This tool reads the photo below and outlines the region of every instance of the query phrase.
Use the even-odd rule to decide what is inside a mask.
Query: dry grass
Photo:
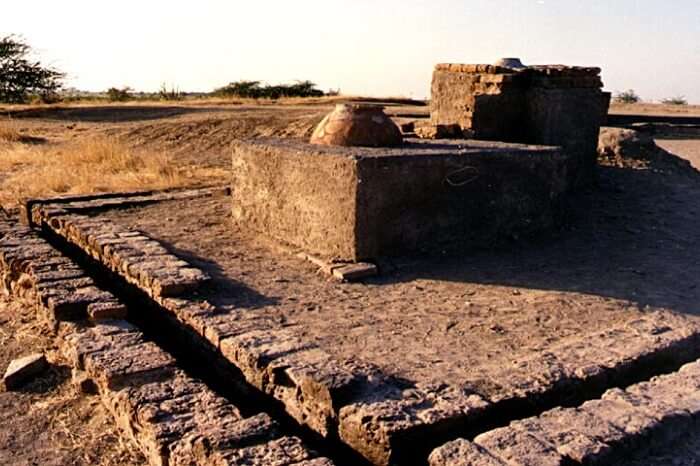
[[[184,164],[165,153],[133,149],[116,138],[92,136],[75,142],[35,145],[12,143],[0,144],[0,202],[12,207],[17,203],[32,197],[70,193],[69,194],[148,189],[160,189],[218,183],[225,181],[229,175],[224,170]]]
[[[23,137],[20,132],[19,127],[14,120],[7,118],[0,121],[0,142],[20,142]]]
[[[220,106],[238,106],[242,105],[267,106],[328,106],[348,102],[371,102],[392,105],[402,105],[423,106],[427,105],[427,101],[414,99],[400,96],[374,97],[355,95],[340,95],[338,96],[306,97],[284,97],[276,99],[256,99],[250,98],[205,96],[197,97],[189,96],[182,100],[173,101],[141,99],[122,102],[112,102],[105,99],[95,99],[75,100],[71,102],[19,104],[0,104],[0,112],[11,114],[28,110],[53,110],[110,106],[111,107],[175,107]]]

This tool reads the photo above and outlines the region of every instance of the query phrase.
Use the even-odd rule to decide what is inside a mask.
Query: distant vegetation
[[[262,81],[240,81],[234,82],[210,92],[182,92],[179,87],[163,83],[157,92],[144,92],[136,91],[130,87],[112,87],[103,92],[86,92],[73,88],[64,89],[58,94],[57,99],[66,102],[91,101],[97,102],[107,100],[111,102],[124,102],[128,101],[145,102],[158,100],[163,101],[178,101],[196,99],[221,98],[254,99],[310,98],[326,96],[340,96],[340,89],[332,89],[327,92],[318,89],[314,83],[307,80],[291,84],[273,85],[262,84]]]
[[[22,103],[32,100],[39,100],[43,102],[55,101],[57,92],[61,87],[61,81],[65,75],[61,72],[53,68],[45,66],[31,58],[32,48],[17,36],[9,35],[0,38],[0,102],[11,103]]]
[[[670,98],[669,98],[662,100],[663,104],[684,106],[689,104],[688,103],[684,96],[678,96]]]
[[[184,93],[180,91],[180,89],[174,86],[169,87],[168,89],[167,84],[163,83],[158,93],[160,100],[171,101],[176,101],[184,99]]]
[[[633,89],[629,89],[629,90],[617,93],[614,98],[615,102],[620,103],[630,104],[637,103],[641,101],[641,99]]]
[[[324,92],[316,88],[316,84],[307,80],[305,81],[298,81],[294,84],[264,85],[259,81],[236,81],[217,89],[212,94],[218,97],[228,97],[249,98],[262,99],[260,98],[275,99],[290,97],[320,97],[324,95]]]
[[[132,89],[128,87],[119,88],[113,87],[107,90],[107,97],[109,101],[116,102],[121,102],[133,99],[131,95]]]

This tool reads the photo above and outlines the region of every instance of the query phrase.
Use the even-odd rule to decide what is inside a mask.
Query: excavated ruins
[[[630,269],[653,271],[657,243],[643,237],[618,239],[592,224],[546,248],[533,242],[530,251],[497,248],[499,241],[551,232],[572,213],[620,218],[640,194],[638,180],[613,172],[596,173],[598,137],[605,106],[598,69],[555,66],[520,68],[486,65],[437,65],[434,76],[429,135],[438,136],[448,126],[457,138],[428,140],[405,135],[400,142],[378,111],[356,108],[374,116],[354,118],[346,107],[310,141],[264,138],[234,143],[231,188],[33,199],[23,206],[21,222],[0,219],[0,265],[5,291],[36,306],[41,316],[54,322],[60,348],[72,365],[76,387],[99,396],[124,434],[134,441],[153,465],[428,465],[432,466],[614,464],[629,453],[677,438],[700,419],[700,317],[692,313],[697,291],[669,298],[658,290],[672,288],[682,277],[656,274],[659,287],[634,298],[626,292],[644,278],[621,278],[616,288],[598,269],[612,266],[635,250],[642,261]],[[359,282],[342,282],[318,273],[310,258],[327,271],[366,263],[381,275]],[[599,176],[606,186],[610,176],[628,198],[579,193]],[[366,133],[389,134],[386,144],[372,147],[359,137],[363,125],[380,125]],[[665,217],[655,232],[669,233],[687,217]],[[639,212],[638,221],[654,221],[661,213],[661,207]],[[681,273],[694,274],[699,267],[688,263]],[[609,248],[603,253],[590,246],[600,243]]]

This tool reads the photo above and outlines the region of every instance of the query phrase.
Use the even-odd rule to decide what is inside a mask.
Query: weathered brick
[[[513,466],[558,466],[574,463],[562,456],[550,446],[528,433],[509,427],[503,427],[475,437],[474,442],[494,456]]]
[[[433,451],[429,457],[429,466],[508,466],[506,463],[488,453],[485,449],[474,443],[461,439],[459,439],[448,443]]]

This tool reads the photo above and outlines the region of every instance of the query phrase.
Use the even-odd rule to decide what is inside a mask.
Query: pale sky
[[[164,82],[188,91],[208,91],[232,81],[247,79],[275,83],[309,79],[323,89],[340,88],[344,94],[428,97],[432,67],[438,62],[489,63],[500,57],[519,56],[525,64],[601,65],[607,90],[618,91],[633,88],[647,101],[682,95],[693,103],[700,103],[700,0],[259,0],[247,1],[225,0],[60,0],[4,1],[0,18],[0,34],[21,34],[39,52],[39,57],[70,74],[66,85],[99,92],[113,86],[128,86],[140,90],[156,90]]]

